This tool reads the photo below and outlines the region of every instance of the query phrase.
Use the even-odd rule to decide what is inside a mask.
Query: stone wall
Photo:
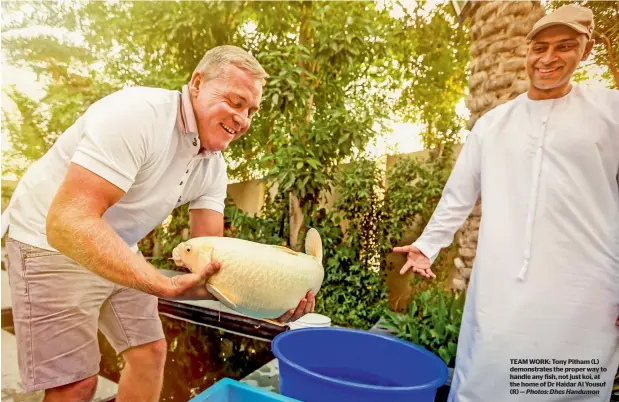
[[[471,50],[472,62],[470,66],[470,76],[469,83],[470,93],[465,101],[471,115],[467,125],[470,130],[479,117],[495,107],[512,99],[527,90],[528,82],[525,66],[527,45],[526,36],[533,26],[545,13],[544,9],[538,1],[491,1],[489,2],[473,2],[467,13],[470,18],[470,32],[472,41]]]

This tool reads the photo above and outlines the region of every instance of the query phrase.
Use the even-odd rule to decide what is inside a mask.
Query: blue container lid
[[[226,377],[220,380],[187,402],[278,402],[300,402],[299,400],[282,395]]]
[[[322,380],[332,384],[366,390],[399,392],[418,391],[426,389],[436,389],[445,384],[448,376],[448,369],[446,364],[437,356],[421,346],[400,339],[394,336],[375,333],[363,330],[337,327],[324,327],[320,328],[303,328],[284,332],[277,335],[272,342],[272,351],[277,358],[282,362],[303,373],[308,376]],[[352,335],[355,337],[366,337],[377,342],[377,347],[383,342],[391,342],[405,348],[413,349],[418,353],[422,355],[429,361],[433,362],[438,374],[432,381],[416,385],[390,386],[364,384],[326,376],[312,371],[290,360],[282,350],[282,344],[298,336],[302,337],[316,333],[329,333],[344,333]]]

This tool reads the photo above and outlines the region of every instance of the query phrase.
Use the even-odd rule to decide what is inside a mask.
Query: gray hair
[[[230,45],[223,45],[211,49],[207,51],[193,72],[202,72],[207,80],[214,79],[222,75],[226,66],[231,64],[252,74],[256,79],[260,79],[263,85],[269,76],[257,60],[250,54],[246,51],[238,47]]]

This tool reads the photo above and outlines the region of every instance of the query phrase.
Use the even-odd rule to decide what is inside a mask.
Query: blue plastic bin
[[[190,400],[189,402],[299,402],[298,400],[280,395],[263,389],[228,378],[224,378]]]
[[[309,402],[341,402],[345,401],[366,402],[433,402],[438,388],[446,383],[448,372],[447,366],[439,357],[423,348],[388,335],[377,334],[361,330],[329,327],[331,328],[309,328],[287,331],[276,336],[272,343],[272,350],[279,362],[280,394]]]

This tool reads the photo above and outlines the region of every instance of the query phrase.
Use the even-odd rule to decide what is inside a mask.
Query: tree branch
[[[616,89],[619,89],[619,72],[615,61],[614,54],[613,44],[607,36],[602,33],[598,33],[596,36],[602,40],[604,44],[607,49],[608,55],[608,65],[614,79]]]

